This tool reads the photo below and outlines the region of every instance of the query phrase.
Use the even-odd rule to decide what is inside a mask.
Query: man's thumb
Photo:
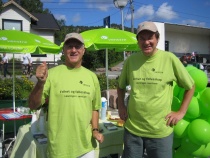
[[[46,61],[43,61],[43,65],[46,66],[47,66],[47,65]]]

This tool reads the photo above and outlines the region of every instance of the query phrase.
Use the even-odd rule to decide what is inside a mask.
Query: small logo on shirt
[[[151,72],[152,71],[155,73],[164,73],[162,71],[158,71],[154,69],[156,68],[152,68]]]
[[[91,86],[82,82],[84,81],[80,81],[78,82],[84,86],[90,87]]]

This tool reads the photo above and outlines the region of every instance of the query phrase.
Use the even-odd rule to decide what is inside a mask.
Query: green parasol
[[[85,43],[85,47],[89,50],[111,49],[115,49],[117,51],[139,51],[139,46],[138,48],[137,42],[136,35],[133,33],[126,31],[116,29],[108,28],[102,28],[98,29],[95,29],[82,32],[81,34],[84,39]]]
[[[40,36],[30,33],[14,30],[0,30],[0,52],[3,53],[13,53],[13,109],[15,112],[15,84],[14,73],[15,75],[14,68],[14,54],[23,53],[29,53],[42,54],[46,54],[50,53],[57,54],[61,51],[60,47],[48,40]]]
[[[60,52],[60,47],[48,40],[40,36],[30,33],[14,30],[1,30],[0,33],[0,52],[11,53],[29,53],[46,54],[51,53],[56,54]]]

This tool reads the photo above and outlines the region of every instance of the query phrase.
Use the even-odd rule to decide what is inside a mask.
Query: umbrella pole
[[[107,47],[105,51],[106,53],[106,58],[105,56],[106,64],[106,72],[107,86],[107,107],[109,107],[109,81],[108,68],[108,50]]]
[[[13,56],[13,77],[12,75],[13,83],[13,112],[15,112],[15,86],[14,83],[15,83],[14,79],[15,81],[14,76],[14,53]]]
[[[13,112],[15,112],[15,66],[14,65],[15,61],[14,56],[14,52],[13,55],[13,77],[12,75],[13,83]],[[16,122],[14,119],[14,138],[16,138]]]

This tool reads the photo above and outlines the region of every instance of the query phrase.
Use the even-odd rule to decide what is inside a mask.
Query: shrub
[[[34,86],[34,83],[32,81],[28,80],[28,78],[24,76],[20,77],[22,78],[15,78],[15,99],[24,99],[28,98],[28,97]],[[13,98],[13,80],[12,78],[8,78],[2,79],[0,77],[0,100],[12,100]]]
[[[107,90],[107,81],[105,73],[101,73],[103,74],[97,74],[97,75],[99,82],[101,90],[101,91],[106,90]],[[117,87],[117,79],[109,79],[109,89],[116,89]]]

